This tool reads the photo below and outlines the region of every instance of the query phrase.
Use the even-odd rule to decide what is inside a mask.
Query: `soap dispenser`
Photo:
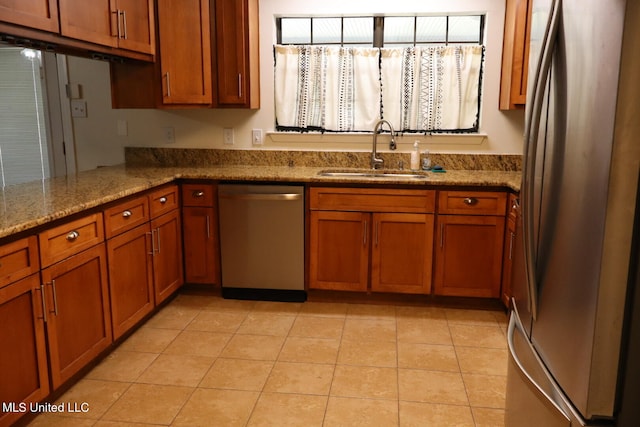
[[[419,145],[418,141],[415,141],[413,147],[414,147],[412,153],[411,151],[410,166],[411,170],[416,171],[420,169],[420,160]]]

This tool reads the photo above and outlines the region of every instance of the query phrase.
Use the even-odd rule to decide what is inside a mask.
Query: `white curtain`
[[[478,131],[481,73],[483,50],[481,45],[393,48],[364,48],[306,45],[302,46],[276,45],[274,50],[275,60],[275,100],[276,122],[279,129],[343,131],[371,131],[379,117],[389,120],[396,130],[420,132],[439,131]]]
[[[398,131],[446,131],[477,130],[478,124],[480,83],[483,47],[479,45],[390,48],[381,48],[381,69],[383,118],[389,120]]]
[[[286,127],[304,130],[353,131],[371,131],[380,115],[380,86],[379,49],[373,48],[326,46],[286,46],[276,45],[275,50],[275,98],[276,122],[279,127]]]

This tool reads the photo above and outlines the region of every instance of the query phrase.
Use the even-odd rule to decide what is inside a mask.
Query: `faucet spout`
[[[384,160],[377,156],[377,137],[383,125],[386,124],[389,128],[391,137],[389,149],[396,150],[395,133],[393,127],[390,122],[384,119],[381,119],[375,124],[373,134],[372,148],[371,159],[371,168],[376,169],[384,163]]]

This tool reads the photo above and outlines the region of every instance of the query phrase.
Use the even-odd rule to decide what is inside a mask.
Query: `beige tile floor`
[[[507,360],[505,333],[507,316],[501,312],[425,307],[323,303],[318,302],[288,303],[225,300],[218,297],[182,294],[152,318],[57,401],[77,404],[88,403],[88,413],[41,414],[30,425],[91,426],[153,425],[190,426],[403,426],[503,426]]]

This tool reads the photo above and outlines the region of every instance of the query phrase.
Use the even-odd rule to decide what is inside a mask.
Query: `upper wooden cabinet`
[[[259,108],[259,47],[258,0],[215,0],[215,16],[217,60],[217,105],[227,107]]]
[[[208,105],[212,103],[211,55],[210,14],[209,0],[158,0],[158,19],[160,59],[160,83],[162,90],[162,104],[170,105],[181,104]]]
[[[111,63],[112,104],[114,108],[183,108],[204,107],[259,108],[258,0],[162,0],[157,0],[159,61],[155,64],[129,63]]]
[[[499,108],[503,110],[507,110],[523,108],[526,101],[527,78],[532,4],[533,0],[507,0],[506,5],[504,39],[503,46],[502,69]]]
[[[1,20],[6,22],[37,29],[52,32],[59,32],[58,8],[58,4],[57,0],[0,0],[0,12]]]
[[[154,8],[152,0],[105,0],[95,1],[73,0],[59,0],[60,14],[60,31],[62,35],[106,46],[151,54],[155,54]]]

